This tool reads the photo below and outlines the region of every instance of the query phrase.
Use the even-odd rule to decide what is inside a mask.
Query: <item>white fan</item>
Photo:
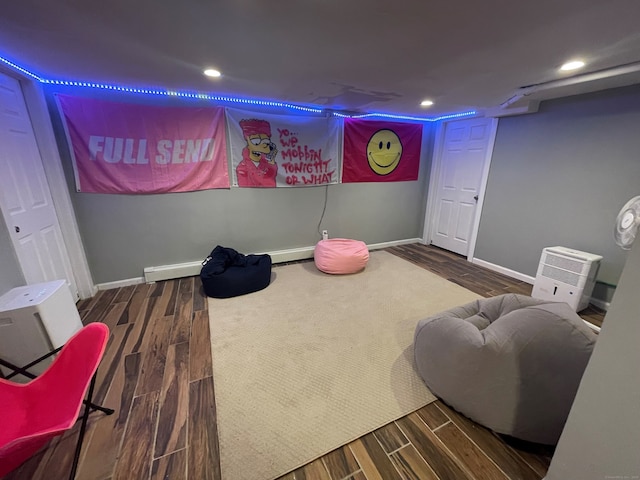
[[[617,216],[616,221],[614,235],[615,240],[618,245],[625,250],[629,250],[635,239],[640,223],[640,196],[636,196],[628,201],[620,211]]]

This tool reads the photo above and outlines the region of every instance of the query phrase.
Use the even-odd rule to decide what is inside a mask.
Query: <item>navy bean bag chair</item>
[[[244,255],[231,248],[226,248],[218,245],[204,261],[200,276],[205,294],[210,297],[219,298],[228,298],[246,294],[261,290],[270,284],[272,260],[268,254],[260,255]]]

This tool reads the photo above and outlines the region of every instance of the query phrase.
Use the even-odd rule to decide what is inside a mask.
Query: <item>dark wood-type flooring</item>
[[[102,291],[93,298],[79,302],[78,307],[84,323],[105,322],[111,330],[108,346],[98,372],[96,402],[115,409],[115,415],[105,416],[98,412],[92,413],[82,452],[77,478],[84,480],[137,480],[182,479],[197,480],[220,479],[214,386],[212,372],[207,305],[198,276]],[[449,408],[440,400],[358,439],[284,476],[280,480],[382,480],[405,479],[476,480],[507,479],[539,480],[545,476],[552,454],[552,448],[503,438],[476,424]],[[464,258],[434,247],[416,244],[389,248],[388,251],[484,296],[493,296],[507,292],[530,294],[532,286],[467,262]],[[57,480],[67,478],[78,429],[77,424],[72,430],[57,438],[6,479]],[[589,308],[582,317],[601,325],[604,312]]]

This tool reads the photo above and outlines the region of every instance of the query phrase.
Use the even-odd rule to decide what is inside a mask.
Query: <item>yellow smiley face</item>
[[[370,168],[377,174],[382,175],[387,175],[394,171],[399,163],[402,153],[402,145],[399,138],[396,133],[391,130],[384,129],[376,132],[370,139],[367,146],[367,157]]]

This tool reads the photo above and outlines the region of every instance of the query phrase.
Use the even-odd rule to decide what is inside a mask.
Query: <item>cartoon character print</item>
[[[271,140],[271,128],[270,123],[264,120],[256,119],[244,119],[239,122],[245,140],[247,144],[242,151],[242,160],[236,168],[236,173],[238,186],[243,187],[275,187],[278,166],[275,161],[278,151],[275,144]]]

